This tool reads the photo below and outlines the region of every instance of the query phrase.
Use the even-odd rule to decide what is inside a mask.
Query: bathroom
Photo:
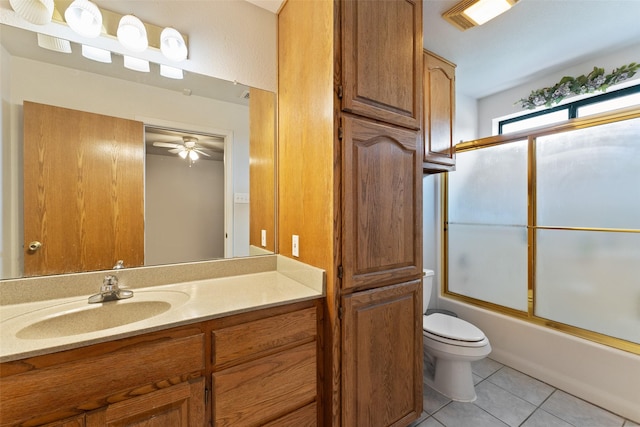
[[[629,372],[637,372],[640,368],[633,355],[562,334],[437,295],[432,300],[438,308],[449,309],[480,327],[491,339],[493,351],[492,357],[543,380],[554,381],[561,388],[620,413],[634,409],[634,402],[628,398],[638,395],[637,385],[628,382]],[[196,28],[205,27],[213,40],[219,32],[234,34],[231,38],[239,44],[252,46],[250,53],[240,53],[228,44],[191,46],[196,57],[199,47],[206,51],[212,50],[221,51],[220,56],[232,58],[229,62],[241,62],[248,61],[260,68],[260,72],[251,72],[252,67],[236,66],[227,68],[208,54],[198,68],[201,72],[271,90],[276,91],[275,66],[262,67],[261,64],[273,64],[276,46],[274,30],[275,18],[273,14],[251,7],[226,5],[229,9],[217,25],[197,20],[189,23]],[[438,217],[440,213],[438,205],[441,178],[431,176],[424,179],[424,205],[425,225],[424,266],[437,270],[441,262],[439,251],[441,246]],[[477,111],[485,118],[480,119],[463,114],[457,118],[461,134],[457,139],[466,140],[476,138],[475,129],[479,128],[478,134],[484,136],[488,120],[506,114],[488,100],[478,104],[471,100],[462,98],[457,100],[457,111]],[[511,102],[536,87],[546,85],[549,80],[540,80],[513,91],[510,96],[504,96]],[[606,57],[600,66],[610,68],[629,61],[627,55]],[[562,70],[550,80],[558,79],[563,73],[578,74],[593,65],[590,61],[567,70]],[[250,19],[255,23],[248,29],[239,24]],[[603,359],[610,368],[606,373],[599,369]],[[581,355],[581,363],[576,365],[573,355]],[[546,348],[563,349],[552,355]],[[436,290],[440,285],[438,271],[436,277]],[[521,342],[521,337],[527,335],[526,343]],[[436,230],[433,234],[426,230]]]

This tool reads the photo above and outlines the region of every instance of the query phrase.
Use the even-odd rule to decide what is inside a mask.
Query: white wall
[[[597,59],[575,65],[562,71],[548,75],[544,78],[533,81],[482,99],[478,101],[478,137],[484,137],[492,135],[492,119],[500,117],[518,114],[525,114],[532,111],[523,109],[518,105],[514,105],[518,100],[527,97],[534,90],[552,86],[558,82],[565,76],[576,77],[591,72],[595,66],[605,69],[605,75],[620,66],[639,61],[640,43],[631,47],[603,55]],[[631,79],[620,86],[628,86],[630,81],[636,83],[640,77],[640,72]],[[564,101],[570,102],[579,98],[575,97]]]
[[[158,265],[192,261],[210,260],[224,257],[224,166],[223,161],[200,159],[191,166],[178,156],[154,155],[147,154],[145,158],[145,265]]]

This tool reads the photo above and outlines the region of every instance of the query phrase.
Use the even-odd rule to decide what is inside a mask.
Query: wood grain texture
[[[316,397],[316,346],[314,341],[294,348],[221,371],[213,373],[213,426],[232,426],[237,425],[252,426],[259,425],[285,415],[314,401]]]
[[[185,382],[151,393],[107,406],[86,416],[86,427],[111,427],[124,426],[165,427],[169,426],[176,427],[205,426],[204,411],[204,378],[199,378],[190,383]]]
[[[103,406],[108,402],[113,402],[127,399],[137,394],[145,394],[185,380],[191,376],[200,374],[204,368],[203,348],[204,340],[202,333],[194,336],[184,337],[168,340],[162,339],[139,345],[125,345],[115,351],[92,357],[87,357],[2,378],[2,408],[0,424],[3,425],[28,420],[35,417],[46,417],[47,413],[78,413]]]
[[[371,288],[408,278],[418,278],[422,273],[422,197],[422,175],[421,136],[419,132],[345,116],[343,120],[343,213],[343,261],[344,275],[342,285],[343,289]]]
[[[317,403],[314,402],[271,422],[264,424],[264,427],[313,427],[323,424],[318,423],[316,415],[317,413]]]
[[[276,98],[272,92],[254,88],[250,88],[249,111],[249,120],[250,136],[249,147],[250,165],[249,170],[250,178],[250,231],[249,236],[250,244],[274,252],[276,251],[275,219],[276,175],[275,163],[276,149]],[[265,230],[267,234],[267,245],[263,247],[261,243],[261,230]]]
[[[421,321],[422,287],[420,279],[409,282],[357,293],[344,297],[343,344],[343,383],[342,426],[404,426],[419,416],[422,410],[422,325]]]
[[[317,334],[316,313],[316,308],[312,307],[304,310],[287,313],[213,331],[212,346],[214,357],[214,365],[218,367],[233,363],[237,364],[252,358],[256,358],[269,352],[273,352],[293,344],[314,341]]]
[[[430,172],[450,171],[455,169],[455,152],[454,129],[455,107],[455,65],[432,53],[424,50],[424,163],[423,168]]]
[[[417,130],[421,128],[422,94],[422,2],[411,0],[377,2],[367,1],[342,1],[342,34],[343,40],[342,63],[344,94],[342,102],[342,109],[360,115]]]
[[[110,269],[119,260],[123,260],[127,267],[142,266],[144,261],[144,149],[143,124],[139,122],[24,101],[24,236],[25,246],[24,267],[26,276]],[[33,253],[26,247],[30,241],[41,241],[42,247]]]

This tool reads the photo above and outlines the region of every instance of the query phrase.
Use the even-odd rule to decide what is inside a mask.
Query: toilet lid
[[[439,313],[435,313],[427,316],[423,316],[423,329],[432,334],[453,340],[469,342],[477,342],[482,341],[485,337],[484,333],[478,328],[470,323],[459,318]]]

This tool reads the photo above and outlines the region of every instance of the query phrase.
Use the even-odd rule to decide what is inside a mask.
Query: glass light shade
[[[145,60],[128,56],[124,56],[124,67],[135,71],[146,72],[150,72],[149,62]]]
[[[485,23],[511,8],[511,4],[506,0],[479,0],[478,2],[464,10],[464,14],[480,25]]]
[[[97,5],[88,0],[74,0],[72,4],[65,10],[65,19],[68,25],[77,33],[82,36],[90,38],[94,38],[99,36],[102,30],[102,15]]]
[[[161,51],[165,57],[173,61],[181,61],[187,58],[188,50],[183,37],[175,28],[167,27],[161,32],[160,41],[160,47]]]
[[[195,151],[191,150],[189,152],[189,157],[191,161],[195,161],[199,159],[199,156]]]
[[[10,0],[9,2],[13,10],[22,18],[31,23],[38,25],[44,25],[51,22],[54,10],[54,0]]]
[[[183,79],[183,70],[178,68],[172,67],[162,64],[160,64],[160,74],[165,77],[175,79]]]
[[[62,39],[48,35],[38,33],[37,35],[38,45],[43,48],[54,51],[64,53],[72,53],[70,42],[67,40]]]
[[[187,150],[183,150],[178,153],[178,154],[182,159],[186,159],[187,155],[188,155],[188,151]]]
[[[87,58],[96,61],[104,63],[111,63],[112,61],[111,56],[111,52],[107,50],[98,48],[92,46],[82,45],[82,55]]]
[[[143,52],[148,46],[148,41],[146,29],[142,21],[138,18],[132,15],[125,15],[120,20],[117,32],[117,37],[120,43],[128,49],[135,52]]]

